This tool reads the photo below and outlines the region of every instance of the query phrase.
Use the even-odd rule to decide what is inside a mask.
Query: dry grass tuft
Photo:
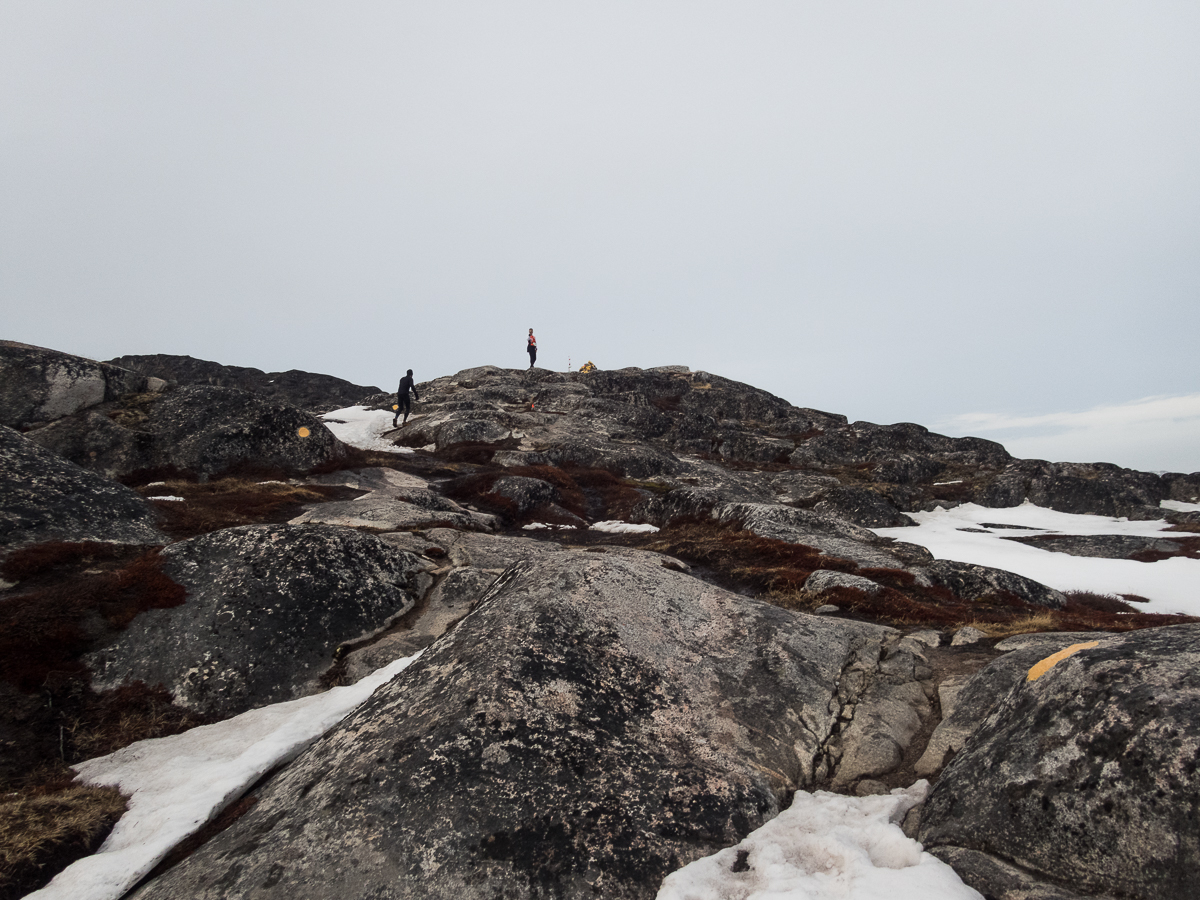
[[[102,842],[126,808],[125,800],[116,789],[74,784],[0,799],[0,900],[14,900],[45,885],[53,875],[72,862],[93,852]]]
[[[98,694],[82,697],[82,702],[71,711],[63,733],[65,753],[75,762],[108,754],[141,740],[174,735],[211,722],[210,718],[175,705],[169,692],[160,685],[151,687],[139,681]]]
[[[1057,627],[1054,613],[1048,610],[1044,610],[1001,622],[976,619],[963,623],[964,626],[974,627],[988,636],[997,639],[1022,634],[1062,630]]]

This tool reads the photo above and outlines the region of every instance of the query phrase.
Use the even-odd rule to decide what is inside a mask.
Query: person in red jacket
[[[533,368],[536,362],[537,348],[536,338],[533,333],[533,329],[530,327],[528,334],[527,345],[527,349],[530,359],[530,364],[529,368]]]

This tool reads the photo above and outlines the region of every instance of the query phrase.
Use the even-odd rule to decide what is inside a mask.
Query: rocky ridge
[[[358,385],[336,377],[297,370],[267,373],[255,368],[224,365],[187,356],[159,354],[147,355],[126,355],[109,360],[109,364],[175,385],[202,385],[237,388],[316,414],[323,413],[355,404],[363,397],[380,391],[378,387]]]
[[[253,808],[198,851],[138,889],[137,897],[274,896],[653,897],[663,874],[740,839],[809,788],[867,795],[933,777],[934,793],[905,825],[988,897],[1176,896],[1194,864],[1196,779],[1185,668],[1192,627],[1173,617],[1104,613],[1013,573],[933,558],[924,548],[878,537],[869,529],[905,525],[907,513],[967,501],[1004,507],[1028,500],[1060,510],[1160,519],[1160,500],[1196,501],[1200,474],[1159,476],[1106,466],[1015,460],[994,442],[938,436],[916,425],[879,426],[792,405],[752,387],[678,366],[582,374],[480,367],[421,385],[415,416],[388,436],[414,453],[379,456],[344,447],[315,419],[248,377],[232,388],[204,363],[161,385],[120,367],[0,346],[0,406],[17,430],[0,428],[0,449],[22,474],[0,482],[0,509],[9,521],[0,603],[13,629],[51,592],[91,576],[95,540],[165,547],[150,563],[114,570],[115,585],[164,576],[183,599],[144,604],[86,632],[71,676],[51,699],[87,718],[118,695],[156,684],[171,707],[217,718],[354,679],[420,648],[427,653],[294,762],[256,789]],[[259,466],[306,488],[348,492],[279,521],[228,528],[189,518],[192,537],[179,541],[177,507],[218,503],[193,486],[222,483],[250,510],[271,487],[231,477]],[[17,711],[0,722],[0,751],[57,721],[0,666],[0,686]],[[1085,623],[1091,632],[1008,639],[960,626],[1017,627],[1024,621]],[[1063,552],[1192,554],[1185,535],[1147,546],[1095,541]],[[602,518],[655,524],[656,535],[611,535],[585,529]],[[1080,747],[1087,767],[1059,772],[1044,764],[1051,745]],[[1064,646],[1094,642],[1032,681],[1029,671]],[[1131,746],[1161,778],[1122,781]],[[1126,821],[1149,834],[1178,833],[1171,845],[1132,842]],[[1128,878],[1094,862],[1135,854]],[[1132,687],[1141,673],[1154,673],[1153,704]],[[1055,849],[1051,855],[1008,834],[1024,829]],[[1028,797],[1009,806],[976,803],[980,783],[991,798]],[[1112,821],[1081,831],[1082,809]],[[362,405],[390,409],[391,395],[373,394]],[[172,489],[189,498],[146,500]],[[537,521],[559,530],[522,531]]]

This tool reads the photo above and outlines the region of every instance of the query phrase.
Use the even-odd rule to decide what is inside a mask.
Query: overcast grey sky
[[[269,370],[304,368],[390,389],[406,367],[423,380],[481,364],[524,366],[524,333],[534,326],[547,368],[686,365],[754,384],[794,402],[880,423],[904,421],[1001,440],[1017,455],[1200,471],[1200,6],[1194,0],[941,2],[377,2],[225,2],[0,0],[0,336],[102,359],[125,353],[176,353]]]

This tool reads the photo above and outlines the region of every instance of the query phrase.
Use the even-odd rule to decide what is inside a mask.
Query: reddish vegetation
[[[52,673],[77,677],[83,672],[77,656],[89,649],[96,636],[96,628],[123,629],[140,611],[182,605],[186,591],[161,572],[158,549],[145,551],[119,569],[112,563],[130,548],[97,548],[90,544],[51,543],[16,551],[3,566],[7,577],[26,571],[19,592],[0,601],[0,678],[27,692],[39,689]]]
[[[1200,559],[1200,538],[1170,538],[1172,542],[1178,545],[1179,549],[1174,552],[1167,552],[1152,550],[1144,550],[1133,553],[1129,558],[1136,561],[1150,563],[1176,557],[1183,557],[1193,559]]]
[[[182,539],[226,528],[250,524],[286,522],[302,513],[305,504],[360,496],[360,492],[338,486],[298,486],[278,481],[259,482],[241,478],[225,478],[209,482],[172,481],[153,487],[144,487],[139,490],[146,496],[163,495],[184,497],[184,502],[164,500],[152,501],[159,513],[159,527],[171,537]]]
[[[809,610],[817,603],[832,604],[862,619],[897,625],[927,625],[946,629],[969,623],[981,627],[994,626],[999,630],[1023,622],[1026,630],[1059,631],[1124,631],[1200,620],[1189,617],[1141,613],[1118,598],[1076,592],[1068,596],[1068,605],[1060,611],[1033,605],[1005,591],[983,597],[959,598],[943,587],[920,587],[911,573],[899,569],[861,568],[847,560],[826,557],[814,548],[758,537],[746,531],[705,520],[681,522],[638,544],[679,558],[701,569],[705,575],[731,589],[758,595],[761,599],[789,608]],[[865,576],[885,588],[873,596],[852,588],[837,588],[822,593],[818,601],[802,591],[808,575],[820,568]]]

